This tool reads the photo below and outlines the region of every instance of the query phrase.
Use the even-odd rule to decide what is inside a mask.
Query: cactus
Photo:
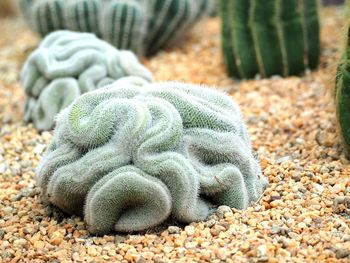
[[[64,14],[65,18],[66,28],[72,31],[87,32],[94,33],[95,35],[99,35],[99,31],[98,24],[99,20],[100,4],[101,6],[100,0],[73,0],[67,1],[65,10]]]
[[[151,0],[149,9],[152,15],[148,27],[148,33],[146,37],[146,55],[151,55],[167,45],[167,43],[176,41],[180,35],[192,25],[198,14],[200,6],[198,2],[186,0]]]
[[[38,33],[45,35],[51,32],[62,29],[66,28],[64,15],[65,9],[64,11],[65,1],[63,0],[49,0],[51,1],[43,0],[35,0],[33,4],[32,10],[34,21],[33,23]]]
[[[292,75],[297,75],[303,72],[307,67],[313,69],[317,67],[320,53],[319,28],[317,0],[288,0],[282,1],[276,0],[258,1],[260,0],[244,1],[235,0],[229,1],[221,0],[220,5],[222,24],[222,46],[227,70],[230,76],[241,78],[252,78],[258,73],[263,77],[268,77],[277,74],[285,76]]]
[[[36,24],[34,19],[32,15],[32,7],[35,0],[18,0],[17,5],[21,15],[22,15],[25,21],[28,25],[33,31],[37,31],[36,28]]]
[[[142,87],[124,79],[120,79],[107,87],[90,92],[81,96],[59,114],[53,140],[37,168],[36,182],[41,187],[44,198],[68,213],[83,215],[92,233],[102,234],[113,230],[124,232],[144,230],[162,223],[171,213],[178,221],[187,223],[206,219],[213,205],[211,203],[228,205],[240,209],[246,208],[249,203],[258,199],[267,185],[267,179],[263,177],[259,163],[253,156],[249,137],[238,107],[230,98],[219,92],[205,87],[171,82],[167,83],[147,84]]]
[[[338,66],[336,80],[335,92],[335,96],[336,112],[340,130],[340,132],[343,142],[344,147],[347,155],[350,157],[350,65],[349,60],[350,62],[350,28],[348,31],[348,40],[346,50]]]
[[[218,0],[199,0],[201,1],[200,5],[200,10],[201,14],[203,12],[210,16],[211,17],[215,17],[217,15],[218,7]]]
[[[140,56],[145,55],[152,55],[161,49],[178,41],[198,20],[212,11],[213,7],[216,0],[200,0],[196,1],[186,0],[103,0],[74,0],[70,1],[58,0],[17,0],[24,17],[35,31],[44,36],[53,31],[63,29],[94,33],[99,37],[109,42],[119,49],[128,49]]]
[[[122,1],[112,1],[106,5],[103,11],[101,23],[100,25],[102,38],[120,49],[126,49],[134,51],[135,53],[139,55],[143,54],[143,41],[146,34],[147,18],[147,14],[143,3],[135,1],[124,0]]]
[[[22,84],[28,97],[25,110],[25,120],[34,122],[35,127],[39,130],[50,130],[54,125],[54,117],[60,110],[66,107],[77,97],[81,94],[101,87],[123,77],[130,76],[140,77],[143,81],[147,82],[152,81],[151,73],[139,63],[136,57],[129,51],[119,51],[107,43],[88,33],[78,33],[67,31],[57,31],[50,34],[43,40],[38,49],[33,52],[26,62],[22,70],[21,77]]]

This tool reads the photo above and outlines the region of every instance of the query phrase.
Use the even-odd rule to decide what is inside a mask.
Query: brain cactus
[[[317,0],[269,0],[265,1],[255,0],[247,1],[233,0],[231,1],[221,0],[222,36],[222,46],[227,69],[230,76],[241,78],[253,78],[258,72],[262,77],[266,77],[277,74],[285,76],[290,75],[297,75],[303,72],[307,67],[313,69],[317,67],[319,61],[320,45]]]
[[[122,77],[131,76],[143,78],[144,82],[148,82],[152,80],[151,73],[139,63],[135,55],[129,51],[119,51],[107,43],[88,33],[78,33],[67,31],[57,31],[47,36],[42,42],[37,50],[32,53],[24,65],[21,75],[21,81],[28,97],[25,110],[25,121],[33,121],[37,129],[42,130],[48,130],[52,128],[54,124],[54,117],[60,110],[66,107],[77,97],[81,94],[101,87],[114,81]]]
[[[344,146],[348,157],[350,157],[350,62],[349,64],[350,58],[350,28],[348,34],[348,40],[346,50],[339,64],[337,72],[335,94],[336,112]]]
[[[55,30],[66,29],[73,31],[80,31],[93,33],[120,49],[126,49],[134,51],[137,55],[152,55],[165,46],[173,44],[189,30],[200,18],[211,13],[215,10],[215,0],[198,0],[194,1],[190,0],[74,0],[70,1],[58,0],[18,0],[20,8],[25,18],[33,29],[43,36]]]
[[[144,230],[162,223],[171,213],[178,221],[187,223],[206,219],[213,204],[223,204],[240,209],[246,208],[250,203],[258,199],[267,185],[267,180],[262,174],[259,162],[254,158],[249,137],[238,107],[229,97],[217,91],[208,88],[172,82],[155,84],[137,85],[121,79],[107,87],[84,94],[58,115],[54,138],[37,169],[37,184],[41,186],[43,195],[47,200],[68,213],[84,215],[86,221],[91,232],[101,234],[114,230],[123,232]]]

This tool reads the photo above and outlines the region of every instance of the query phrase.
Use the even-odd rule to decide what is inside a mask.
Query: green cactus
[[[90,32],[99,35],[99,27],[98,29],[100,7],[101,3],[100,0],[69,0],[65,5],[65,12],[64,12],[66,28],[73,31],[84,32]]]
[[[263,77],[268,77],[276,74],[285,76],[292,75],[297,75],[303,72],[307,67],[312,69],[317,68],[320,50],[319,28],[317,0],[286,0],[282,1],[276,0],[259,1],[259,0],[246,1],[234,0],[230,1],[220,0],[220,5],[222,24],[222,47],[224,55],[226,67],[230,76],[241,78],[252,78],[258,73]]]
[[[43,195],[50,202],[67,212],[84,216],[92,233],[102,234],[114,230],[124,232],[144,230],[160,224],[172,213],[177,220],[186,223],[206,219],[212,206],[211,202],[228,205],[241,209],[246,208],[250,202],[258,199],[267,185],[267,179],[263,177],[259,163],[253,156],[249,137],[238,107],[230,98],[219,92],[208,88],[180,83],[165,83],[138,85],[121,78],[108,87],[89,92],[81,96],[58,115],[54,138],[37,169],[37,184],[41,186]]]
[[[22,14],[27,23],[29,24],[30,28],[34,30],[35,28],[33,24],[33,20],[31,16],[32,16],[31,9],[32,6],[35,0],[18,0],[17,4],[18,8]]]
[[[64,14],[65,0],[49,0],[51,1],[43,0],[35,0],[33,4],[32,10],[32,14],[34,21],[33,23],[38,33],[45,35],[51,32],[62,29],[66,29]]]
[[[217,15],[218,7],[218,0],[200,0],[201,4],[200,2],[200,14],[201,16],[203,12],[211,17],[213,17]]]
[[[350,157],[350,62],[350,28],[348,31],[348,40],[346,50],[339,64],[337,71],[335,92],[335,96],[336,112],[344,147],[347,155]]]
[[[101,28],[101,37],[119,49],[126,49],[134,51],[135,53],[139,55],[143,54],[143,41],[146,34],[147,21],[147,14],[145,10],[144,3],[138,2],[136,1],[125,0],[121,1],[112,1],[107,4],[103,10],[102,18],[100,26]]]
[[[151,0],[149,8],[150,16],[151,18],[148,27],[148,32],[146,36],[146,55],[152,55],[160,49],[165,47],[168,43],[172,43],[178,39],[179,35],[183,36],[184,31],[188,30],[198,16],[200,6],[199,2],[186,0]]]
[[[60,110],[68,106],[75,98],[84,93],[101,87],[123,77],[132,76],[141,78],[140,82],[147,82],[152,81],[152,76],[150,72],[139,63],[135,55],[129,51],[119,51],[107,43],[88,33],[78,33],[67,31],[57,31],[50,34],[43,40],[38,49],[33,52],[26,62],[22,70],[21,77],[21,81],[28,98],[25,111],[25,120],[34,122],[35,127],[39,130],[48,130],[52,128],[54,124],[54,117]]]
[[[133,51],[139,56],[146,55],[152,55],[164,47],[175,44],[199,19],[211,12],[215,0],[200,0],[196,1],[188,0],[103,0],[74,0],[70,1],[58,0],[17,0],[24,17],[35,31],[44,36],[53,31],[61,29],[94,33],[99,37],[109,42],[119,49],[125,49]]]

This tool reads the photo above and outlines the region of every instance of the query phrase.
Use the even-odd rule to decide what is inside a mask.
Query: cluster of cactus
[[[27,122],[32,121],[38,130],[50,130],[54,125],[54,119],[58,112],[69,105],[74,99],[84,93],[101,87],[123,77],[141,78],[144,82],[148,82],[152,81],[152,75],[145,67],[140,64],[136,56],[131,51],[119,51],[106,42],[99,39],[94,34],[65,31],[57,31],[50,34],[42,41],[40,45],[28,58],[21,72],[21,81],[28,98],[25,109],[25,119]]]
[[[253,78],[257,73],[264,77],[268,77],[272,75],[298,75],[305,71],[306,68],[314,69],[318,66],[320,50],[318,9],[318,0],[268,0],[264,1],[256,0],[247,1],[235,0],[220,0],[220,8],[222,23],[222,47],[227,70],[230,76],[241,78]]]
[[[131,50],[139,55],[151,55],[155,53],[160,49],[175,42],[178,38],[183,36],[202,16],[209,14],[215,11],[215,4],[216,0],[198,0],[194,1],[190,0],[75,0],[71,1],[57,0],[18,0],[20,8],[25,18],[34,30],[44,36],[53,31],[63,29],[93,33],[112,44],[117,48]]]
[[[339,127],[343,142],[344,147],[347,154],[350,158],[350,28],[349,26],[348,35],[348,39],[346,49],[344,53],[338,66],[336,78],[335,97],[336,110]]]
[[[246,208],[252,201],[256,201],[267,186],[267,180],[262,174],[259,161],[254,157],[249,137],[238,106],[227,96],[217,91],[204,87],[173,82],[139,85],[131,84],[128,79],[120,79],[107,87],[83,94],[68,107],[59,114],[53,140],[44,155],[37,169],[37,182],[48,201],[67,212],[84,216],[91,233],[102,234],[113,230],[124,232],[145,230],[160,224],[172,214],[178,221],[185,223],[207,219],[213,204],[223,204],[240,209]]]

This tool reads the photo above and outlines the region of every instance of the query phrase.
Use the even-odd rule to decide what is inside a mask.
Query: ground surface
[[[52,208],[43,206],[39,192],[34,183],[34,170],[51,138],[51,133],[38,134],[33,127],[22,122],[23,109],[25,97],[18,80],[20,68],[27,56],[36,46],[39,40],[21,21],[14,19],[0,19],[0,261],[5,262],[152,262],[241,262],[327,261],[350,261],[350,221],[349,212],[344,205],[335,206],[335,200],[341,201],[343,196],[350,196],[350,167],[342,152],[336,130],[335,114],[332,101],[332,91],[336,64],[341,48],[343,14],[341,10],[328,9],[322,11],[322,61],[320,69],[301,78],[297,77],[235,82],[227,78],[221,58],[219,43],[219,20],[214,19],[200,23],[182,46],[163,52],[144,62],[154,74],[157,80],[176,80],[213,85],[228,92],[241,107],[252,136],[254,148],[260,153],[264,173],[271,183],[263,198],[256,204],[244,211],[233,211],[222,208],[207,222],[194,223],[185,227],[171,227],[160,232],[125,236],[116,234],[100,237],[89,236],[83,221],[76,217],[67,218]]]

